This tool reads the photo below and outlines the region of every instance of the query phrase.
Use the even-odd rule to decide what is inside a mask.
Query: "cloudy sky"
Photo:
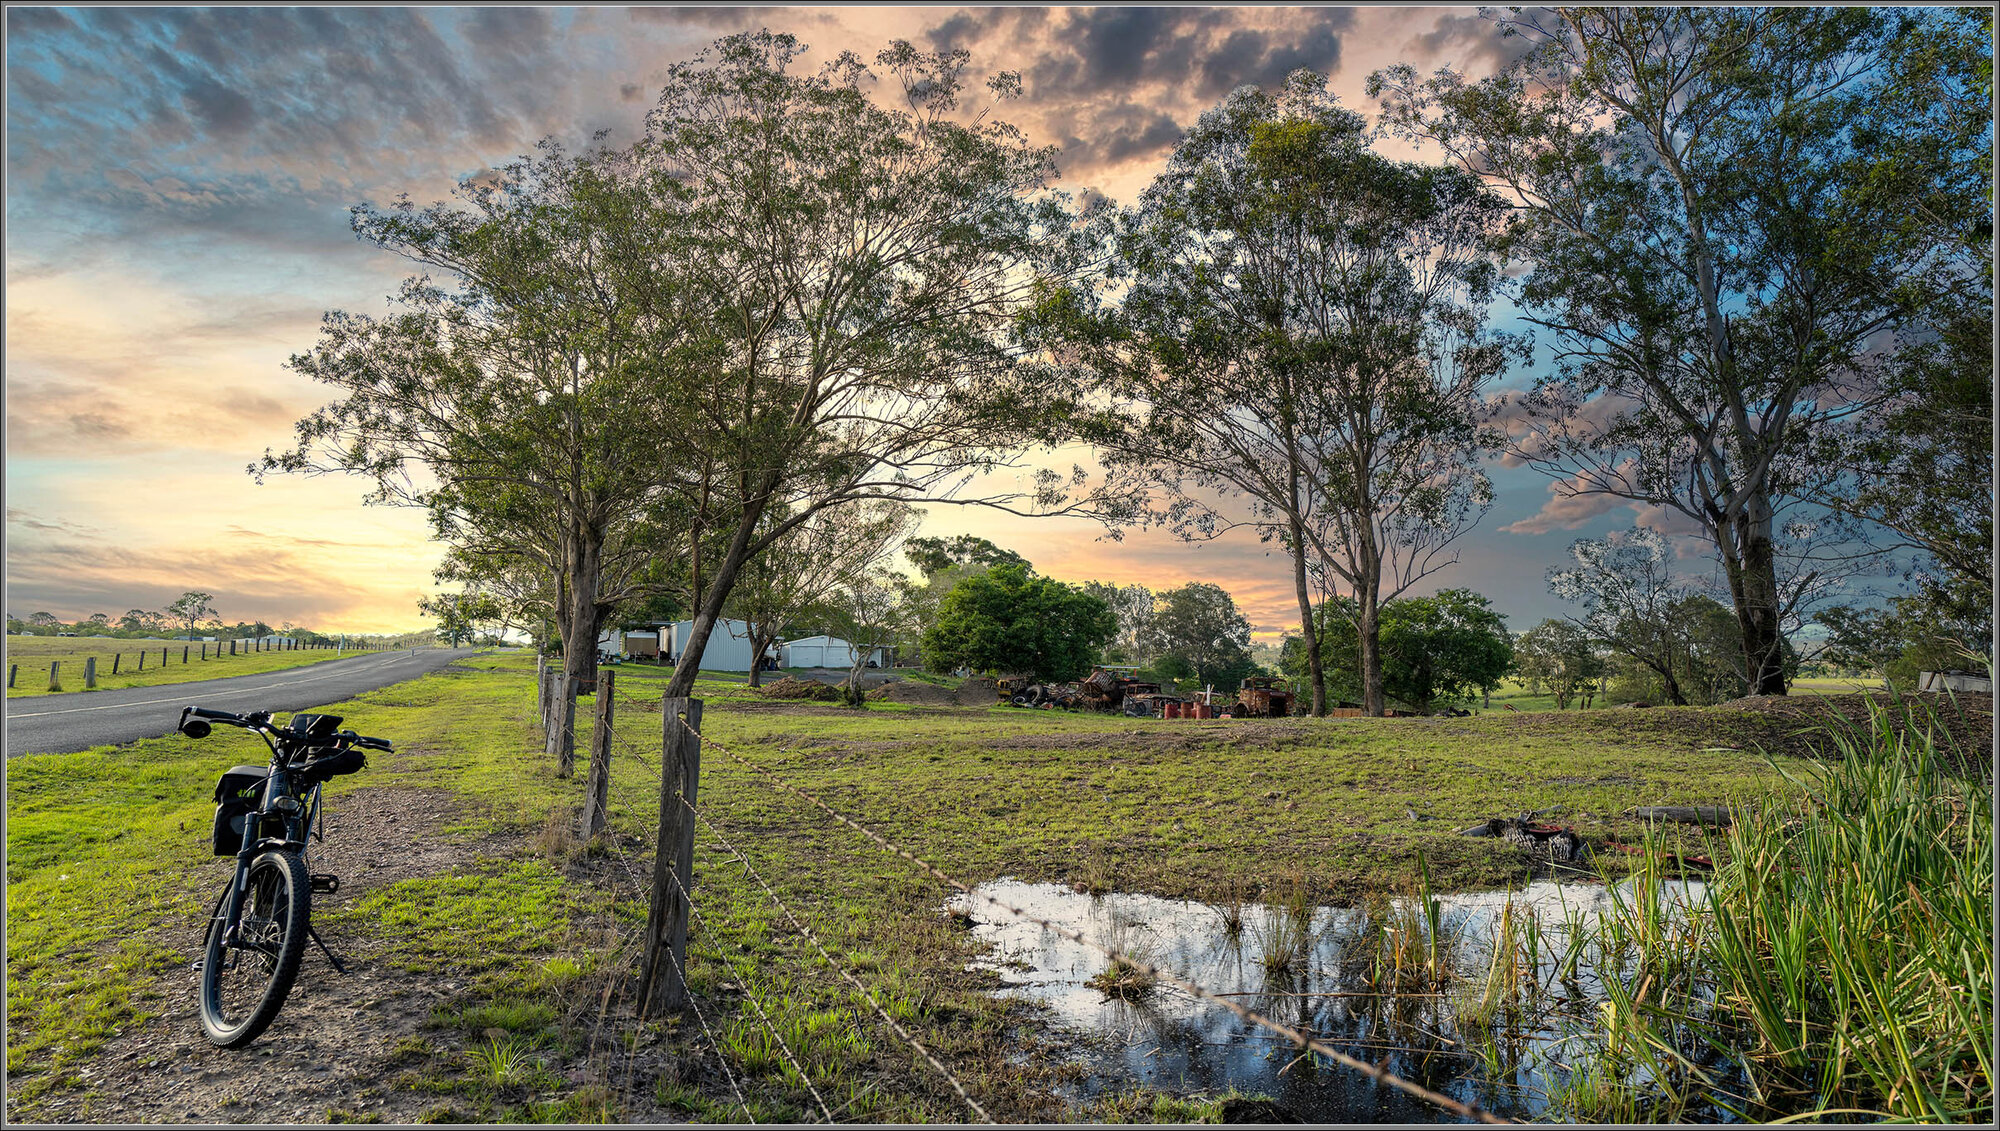
[[[847,48],[868,56],[892,39],[971,51],[973,71],[1018,70],[1026,90],[1007,112],[1034,140],[1061,146],[1063,185],[1131,202],[1161,166],[1182,128],[1238,84],[1273,84],[1300,65],[1327,72],[1343,102],[1374,116],[1362,89],[1369,71],[1396,61],[1490,73],[1504,45],[1472,8],[1213,8],[219,9],[14,7],[7,10],[6,481],[7,611],[75,617],[162,606],[187,588],[211,590],[222,616],[358,632],[412,629],[438,555],[420,513],[362,505],[360,481],[287,477],[256,485],[244,468],[327,396],[283,365],[314,342],[325,310],[381,311],[404,271],[401,260],[359,244],[348,228],[348,207],[407,194],[426,202],[550,135],[578,144],[600,128],[633,139],[669,63],[736,29],[791,30],[821,58]],[[1093,525],[939,508],[924,533],[976,532],[1021,552],[1051,577],[1167,587],[1198,579],[1227,587],[1267,639],[1297,620],[1286,561],[1245,535],[1194,547],[1151,533],[1109,543]],[[1486,592],[1519,629],[1562,610],[1542,581],[1572,539],[1631,524],[1633,512],[1605,501],[1553,512],[1545,480],[1525,470],[1495,468],[1498,501],[1453,568],[1432,581]]]

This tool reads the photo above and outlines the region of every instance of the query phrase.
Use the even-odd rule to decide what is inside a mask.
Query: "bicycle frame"
[[[289,749],[281,749],[267,724],[255,729],[271,750],[272,759],[258,807],[245,816],[242,847],[238,851],[228,899],[220,910],[224,924],[223,946],[230,948],[237,946],[243,901],[247,894],[250,863],[266,847],[287,847],[296,842],[303,853],[306,840],[320,814],[320,783],[312,786],[304,804],[291,795]],[[262,835],[268,818],[276,813],[280,818],[286,834],[282,839]],[[323,841],[323,829],[318,837]]]

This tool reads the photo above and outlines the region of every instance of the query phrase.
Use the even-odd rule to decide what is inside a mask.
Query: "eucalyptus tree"
[[[850,707],[865,707],[863,676],[877,650],[892,650],[897,640],[907,637],[912,629],[907,598],[912,585],[909,578],[877,564],[849,573],[828,600],[830,623],[852,648],[850,668],[843,686],[843,702]]]
[[[1538,625],[1520,635],[1513,644],[1516,670],[1528,684],[1531,694],[1539,694],[1541,686],[1546,685],[1559,710],[1566,710],[1579,691],[1588,687],[1603,674],[1604,664],[1590,635],[1572,621],[1546,619]]]
[[[1570,548],[1571,566],[1549,571],[1550,590],[1560,597],[1582,603],[1585,611],[1573,622],[1595,641],[1657,675],[1671,704],[1686,705],[1696,698],[1708,703],[1746,690],[1748,672],[1727,657],[1701,656],[1710,611],[1722,616],[1722,607],[1673,570],[1673,550],[1667,539],[1651,529],[1640,527],[1598,539],[1579,539]],[[1728,683],[1730,694],[1717,694],[1717,683]]]
[[[1880,372],[1912,310],[1902,283],[1940,266],[1936,240],[1901,221],[1929,192],[1925,176],[1898,183],[1875,176],[1881,161],[1929,129],[1921,117],[1891,122],[1867,111],[1881,91],[1885,53],[1917,15],[1861,8],[1562,8],[1503,17],[1499,30],[1531,40],[1531,49],[1493,77],[1475,83],[1448,69],[1422,80],[1405,64],[1372,75],[1369,93],[1385,96],[1384,123],[1401,136],[1433,144],[1504,192],[1516,211],[1510,250],[1530,266],[1522,291],[1529,321],[1548,332],[1557,366],[1511,408],[1517,433],[1512,453],[1551,473],[1557,495],[1602,494],[1681,512],[1714,543],[1727,580],[1754,692],[1783,694],[1783,636],[1777,555],[1788,508],[1829,491],[1842,466],[1817,449],[1880,398]]]
[[[217,613],[211,604],[213,594],[189,590],[166,607],[165,613],[172,622],[182,626],[186,637],[191,640],[198,624],[216,618]]]
[[[1992,607],[1993,421],[1993,11],[1989,8],[1924,10],[1887,45],[1883,80],[1867,104],[1861,126],[1890,140],[1868,172],[1869,190],[1892,197],[1892,214],[1905,238],[1937,247],[1937,267],[1899,280],[1916,319],[1884,382],[1890,398],[1882,412],[1868,414],[1845,454],[1855,471],[1822,501],[1887,526],[1930,558],[1919,566],[1920,592],[1942,620],[1990,620]]]
[[[802,524],[795,525],[743,565],[724,611],[748,625],[753,661],[749,682],[753,688],[760,685],[762,658],[776,639],[787,636],[806,618],[825,615],[854,603],[873,609],[873,592],[862,581],[893,551],[915,525],[914,511],[898,501],[869,500],[823,510]],[[787,507],[767,508],[764,521],[775,525],[788,519]],[[859,590],[866,599],[850,603],[844,595]]]
[[[1159,493],[1162,517],[1184,537],[1205,538],[1245,525],[1289,552],[1302,624],[1313,624],[1312,573],[1330,574],[1358,598],[1368,712],[1384,710],[1378,623],[1381,604],[1455,559],[1454,543],[1490,505],[1491,489],[1477,462],[1481,436],[1472,419],[1480,388],[1505,362],[1504,344],[1481,329],[1498,276],[1491,248],[1500,204],[1467,173],[1388,160],[1370,151],[1364,118],[1340,106],[1318,74],[1300,70],[1276,94],[1245,86],[1200,117],[1136,207],[1119,217],[1111,266],[1095,292],[1073,291],[1042,320],[1068,356],[1092,366],[1114,407],[1093,432],[1108,465]],[[1314,713],[1327,709],[1317,633],[1305,634]]]
[[[686,323],[669,326],[656,295],[672,285],[659,276],[673,232],[660,230],[621,154],[600,148],[575,156],[546,141],[536,154],[459,185],[452,200],[417,209],[405,197],[389,208],[355,207],[352,224],[360,238],[411,260],[423,272],[405,282],[387,316],[329,312],[316,347],[291,359],[290,368],[340,391],[341,398],[298,421],[294,448],[266,456],[251,472],[353,473],[374,481],[370,501],[422,507],[462,573],[491,576],[531,561],[549,577],[570,688],[592,673],[600,626],[662,550],[658,532],[676,522],[679,497],[662,490],[670,471],[691,462],[676,446],[677,423],[664,413],[662,343],[678,344],[696,331]],[[550,744],[566,774],[573,758],[573,693],[550,716]],[[649,304],[635,299],[636,263],[649,272]]]
[[[1121,586],[1090,580],[1081,586],[1084,592],[1103,601],[1112,612],[1116,622],[1116,633],[1106,649],[1106,658],[1120,663],[1144,665],[1152,656],[1148,649],[1148,633],[1153,620],[1156,598],[1151,590],[1139,583]]]
[[[812,75],[794,70],[804,48],[791,36],[763,33],[729,36],[691,60],[672,65],[638,151],[657,210],[685,239],[673,252],[694,286],[665,294],[704,312],[708,339],[697,363],[676,365],[670,425],[694,450],[679,491],[698,515],[687,530],[691,545],[713,532],[721,549],[697,574],[688,656],[698,656],[746,563],[825,510],[865,500],[946,501],[1030,511],[1058,506],[1071,483],[1049,470],[1020,487],[960,496],[975,475],[1008,466],[1023,447],[1055,440],[1062,401],[1046,367],[1031,363],[1010,333],[1013,320],[1042,284],[1066,271],[1070,217],[1064,198],[1052,190],[1054,151],[1033,146],[1012,126],[959,112],[965,52],[925,53],[898,41],[875,57],[873,69],[846,52]],[[692,660],[676,671],[668,691],[685,695],[696,676]],[[880,103],[867,90],[879,74],[888,89]],[[1019,83],[1002,75],[994,93],[1009,96]]]
[[[1248,652],[1252,628],[1227,591],[1212,583],[1190,582],[1180,587],[1157,594],[1155,607],[1143,633],[1144,651],[1153,667],[1173,677],[1188,676],[1200,683],[1215,685],[1232,693],[1238,681],[1255,669]]]

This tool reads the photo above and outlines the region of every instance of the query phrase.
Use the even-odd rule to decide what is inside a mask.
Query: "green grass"
[[[360,654],[358,649],[309,649],[228,654],[228,643],[207,643],[208,659],[202,659],[203,641],[184,641],[6,636],[7,664],[18,669],[14,686],[6,691],[9,699],[50,695],[48,679],[50,662],[60,662],[59,677],[63,692],[85,692],[85,660],[94,657],[97,662],[96,690],[147,687],[290,669]],[[111,675],[114,654],[120,657],[120,672]],[[161,648],[167,649],[167,663],[161,665]],[[139,657],[145,655],[145,669],[138,670]]]
[[[1774,785],[1779,772],[1749,749],[1782,733],[1746,711],[1492,713],[1469,719],[1173,722],[1020,710],[802,706],[764,701],[732,672],[698,681],[708,735],[971,882],[1004,875],[1225,901],[1274,885],[1321,903],[1409,887],[1421,849],[1439,889],[1514,883],[1526,872],[1518,849],[1452,832],[1483,817],[1558,805],[1587,837],[1639,834],[1618,812],[1637,804],[1723,804]],[[651,1098],[697,1120],[742,1118],[695,1021],[596,1023],[606,984],[628,970],[645,914],[623,869],[648,875],[660,784],[623,743],[658,752],[663,669],[619,667],[609,838],[593,848],[543,834],[575,813],[584,783],[556,778],[532,722],[534,657],[520,651],[485,655],[452,670],[331,707],[359,731],[396,737],[398,753],[335,785],[331,804],[365,804],[367,790],[391,785],[450,791],[458,800],[451,836],[483,839],[490,855],[376,891],[330,925],[341,934],[386,939],[389,965],[425,982],[460,985],[422,1034],[396,1045],[393,1087],[436,1097],[425,1118],[474,1121],[596,1119],[622,1102],[590,1084],[530,1089],[471,1056],[474,1048],[526,1049],[530,1061],[589,1062],[625,1072],[616,1042],[639,1042],[647,1063],[707,1064],[690,1077],[658,1080]],[[209,792],[220,769],[247,758],[247,743],[170,737],[122,748],[15,758],[8,771],[10,1118],[32,1114],[37,1096],[87,1085],[78,1074],[112,1032],[130,1032],[158,1008],[158,978],[184,958],[166,940],[203,915],[229,864],[208,856]],[[1051,1120],[1066,1114],[1051,1090],[1079,1070],[1052,1052],[1028,1007],[991,996],[996,975],[968,969],[964,927],[940,914],[944,889],[714,750],[703,752],[702,808],[886,1010],[912,1029],[998,1118]],[[954,1091],[879,1022],[870,999],[838,979],[728,852],[705,830],[698,839],[695,890],[702,916],[690,945],[689,980],[760,1121],[817,1113],[746,999],[754,994],[840,1119],[957,1122],[969,1114]],[[1153,1114],[1206,1118],[1205,1099],[1132,1100]],[[581,770],[595,702],[578,709]]]
[[[1633,897],[1601,924],[1594,943],[1618,959],[1602,1043],[1563,1096],[1574,1118],[1671,1120],[1708,1117],[1697,1105],[1715,1100],[1751,1118],[1801,1114],[1906,1122],[1989,1123],[1993,1120],[1993,837],[1991,781],[1983,772],[1960,777],[1958,751],[1943,755],[1924,714],[1877,709],[1864,725],[1830,729],[1833,760],[1785,767],[1786,781],[1725,835],[1728,860],[1707,889],[1696,916],[1677,915],[1661,906],[1658,873],[1644,872]],[[1718,1072],[1711,1056],[1691,1056],[1688,1050],[1714,1050],[1746,1079]]]

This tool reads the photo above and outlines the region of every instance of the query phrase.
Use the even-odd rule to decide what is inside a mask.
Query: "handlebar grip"
[[[206,719],[229,722],[241,722],[248,721],[235,714],[196,706],[189,706],[184,709],[185,715]]]
[[[358,736],[356,740],[357,744],[384,751],[393,751],[393,745],[390,739],[365,736]]]

